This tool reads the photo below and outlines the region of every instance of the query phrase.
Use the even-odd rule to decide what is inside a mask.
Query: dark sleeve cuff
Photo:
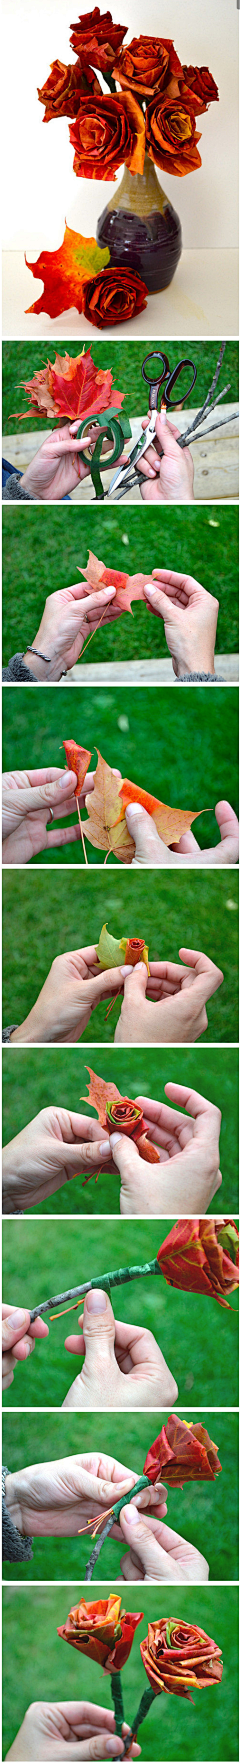
[[[16,652],[10,660],[7,666],[2,669],[2,677],[3,681],[9,680],[36,681],[36,677],[34,674],[23,661],[23,652]]]
[[[31,499],[23,487],[23,479],[21,474],[16,472],[17,473],[12,473],[6,481],[2,491],[2,499],[5,500],[11,499],[15,500],[19,499],[24,500],[29,500]]]
[[[6,1506],[5,1499],[5,1482],[9,1471],[7,1466],[3,1466],[2,1473],[2,1550],[3,1560],[15,1561],[30,1560],[33,1558],[32,1537],[28,1536],[22,1536],[13,1522]]]

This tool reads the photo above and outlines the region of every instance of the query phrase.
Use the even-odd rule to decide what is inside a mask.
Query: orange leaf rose
[[[114,76],[123,88],[128,88],[142,92],[144,96],[149,92],[160,91],[168,87],[171,80],[178,81],[182,73],[181,63],[176,53],[172,40],[140,34],[121,50],[114,65]]]
[[[128,1659],[134,1637],[135,1630],[142,1618],[142,1612],[137,1614],[121,1611],[121,1597],[112,1594],[108,1599],[87,1604],[83,1598],[77,1606],[72,1608],[65,1624],[57,1630],[58,1635],[99,1664],[110,1674],[120,1671]]]
[[[96,95],[101,93],[101,86],[92,69],[85,73],[81,71],[80,63],[66,65],[57,60],[51,64],[51,71],[48,78],[42,88],[37,88],[39,101],[47,106],[43,120],[47,122],[55,117],[65,116],[72,118],[77,114],[81,93],[87,90]]]
[[[227,1301],[229,1295],[235,1290],[239,1283],[238,1262],[238,1248],[239,1240],[237,1227],[234,1220],[224,1220],[222,1224],[212,1218],[197,1218],[177,1221],[157,1253],[157,1259],[167,1283],[179,1289],[213,1296],[224,1307],[229,1307]]]
[[[220,1648],[200,1627],[163,1618],[148,1625],[148,1636],[140,1645],[140,1651],[149,1682],[156,1695],[164,1691],[168,1694],[175,1694],[192,1701],[191,1688],[205,1687],[221,1681],[223,1667]]]
[[[109,11],[101,15],[97,5],[91,12],[79,16],[79,20],[71,26],[72,34],[70,41],[72,47],[77,52],[82,68],[90,62],[103,72],[112,70],[115,57],[119,50],[126,32],[127,28],[113,23],[112,16]]]
[[[207,66],[195,67],[192,65],[184,65],[182,71],[186,85],[193,98],[193,103],[196,98],[196,107],[199,114],[203,113],[210,102],[219,100],[218,88]]]
[[[83,288],[82,307],[86,317],[92,324],[101,329],[123,322],[127,323],[147,306],[147,289],[143,281],[131,270],[120,270],[110,267],[101,272],[86,283]]]
[[[153,1485],[161,1477],[171,1487],[181,1487],[189,1481],[212,1481],[221,1470],[217,1447],[210,1439],[207,1431],[201,1423],[188,1423],[173,1413],[148,1451],[143,1470]]]
[[[101,100],[97,101],[92,97],[80,97],[78,114],[70,129],[70,140],[75,150],[74,155],[73,168],[77,176],[101,180],[115,180],[115,174],[124,160],[133,175],[143,171],[145,148],[145,120],[139,105],[131,92],[121,94],[102,94]]]
[[[148,104],[146,114],[146,145],[149,155],[155,163],[174,176],[183,176],[201,166],[201,159],[197,144],[201,134],[196,132],[196,120],[193,100],[192,106],[180,98],[172,98],[168,96],[162,99],[155,95]]]

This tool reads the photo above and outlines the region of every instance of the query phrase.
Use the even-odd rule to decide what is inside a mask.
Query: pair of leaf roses
[[[169,1618],[161,1618],[148,1623],[148,1634],[140,1644],[140,1653],[148,1680],[148,1689],[142,1697],[137,1714],[131,1725],[131,1732],[125,1741],[124,1752],[129,1755],[129,1747],[155,1697],[163,1693],[179,1696],[192,1702],[191,1689],[208,1687],[221,1681],[223,1667],[221,1649],[200,1627]],[[121,1597],[114,1593],[107,1599],[100,1599],[89,1604],[83,1599],[71,1610],[64,1625],[57,1630],[59,1636],[102,1666],[105,1673],[110,1674],[114,1703],[117,1708],[117,1698],[114,1694],[114,1681],[129,1658],[136,1629],[144,1614],[121,1610]],[[121,1720],[118,1729],[121,1733]]]
[[[111,852],[122,864],[131,864],[135,850],[134,840],[128,830],[125,815],[126,808],[132,803],[139,803],[153,819],[159,835],[166,847],[178,844],[182,836],[190,827],[193,821],[202,811],[185,811],[171,808],[128,779],[118,781],[114,772],[97,749],[98,761],[94,779],[94,788],[85,799],[89,818],[84,820],[84,833],[94,848],[107,851],[107,857]],[[77,785],[74,793],[78,802],[92,755],[90,751],[81,747],[73,740],[63,741],[68,766],[77,776]]]
[[[143,174],[145,151],[156,164],[176,176],[183,176],[202,165],[198,147],[199,133],[196,129],[196,116],[204,113],[210,102],[218,100],[218,88],[208,68],[182,65],[171,39],[141,35],[123,48],[127,27],[113,24],[111,13],[101,14],[97,5],[90,13],[81,15],[73,26],[70,42],[77,58],[70,66],[55,60],[45,84],[38,91],[38,97],[45,107],[44,122],[63,116],[70,118],[70,141],[74,148],[73,168],[77,176],[100,180],[115,180],[116,172],[124,161],[132,175]],[[44,280],[44,292],[28,310],[37,313],[43,310],[53,317],[73,306],[98,328],[129,321],[146,307],[147,288],[139,276],[132,271],[110,267],[110,252],[99,248],[93,238],[87,239],[66,227],[63,243],[57,252],[40,254],[37,263],[27,263],[34,276]],[[95,69],[101,72],[108,90],[103,90]]]

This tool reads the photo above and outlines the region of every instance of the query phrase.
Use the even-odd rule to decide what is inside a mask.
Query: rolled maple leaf
[[[97,5],[93,10],[87,13],[80,15],[78,21],[71,26],[72,34],[70,38],[71,45],[79,57],[81,66],[85,68],[91,62],[103,72],[111,71],[116,54],[121,46],[127,28],[113,23],[110,11],[100,14],[100,10]]]
[[[114,325],[128,322],[140,313],[147,306],[147,295],[148,291],[145,282],[131,269],[116,269],[112,266],[105,268],[84,284],[82,296],[82,309],[88,321],[101,330]]]
[[[221,1649],[200,1627],[179,1621],[162,1618],[148,1625],[148,1635],[140,1645],[141,1657],[151,1686],[156,1696],[162,1692],[178,1695],[192,1701],[190,1689],[205,1687],[221,1681],[223,1667]]]
[[[63,746],[65,751],[68,769],[76,774],[77,778],[77,784],[74,793],[76,800],[81,794],[83,784],[92,755],[90,750],[85,749],[79,745],[72,739],[63,742]]]
[[[119,1672],[129,1657],[134,1637],[135,1630],[142,1618],[142,1613],[130,1613],[121,1608],[121,1597],[114,1594],[105,1599],[100,1599],[89,1604],[83,1598],[76,1607],[72,1607],[65,1624],[57,1629],[58,1635],[77,1649],[103,1667],[104,1671],[110,1674]]]
[[[167,1283],[179,1289],[213,1296],[224,1307],[229,1307],[227,1300],[229,1295],[237,1288],[239,1281],[238,1261],[239,1257],[239,1234],[234,1220],[201,1219],[179,1219],[158,1251],[157,1259]]]
[[[181,1487],[186,1483],[192,1481],[213,1481],[222,1468],[218,1458],[218,1449],[210,1438],[206,1429],[201,1423],[188,1423],[178,1416],[172,1414],[149,1450],[144,1465],[143,1472],[152,1484],[162,1477],[169,1487]]]
[[[110,1131],[117,1131],[124,1134],[128,1137],[133,1138],[137,1145],[138,1150],[140,1154],[146,1161],[153,1162],[159,1161],[159,1154],[156,1147],[150,1142],[146,1135],[148,1130],[142,1111],[138,1106],[125,1097],[120,1100],[106,1105],[106,1114],[107,1124]]]
[[[115,174],[124,160],[132,175],[143,172],[145,151],[145,119],[139,105],[131,91],[118,93],[102,93],[100,98],[85,96],[80,96],[77,117],[69,126],[70,141],[74,149],[73,169],[78,177],[87,177],[99,180],[115,180]]]
[[[144,961],[147,966],[146,955],[146,949],[144,939],[134,938],[129,938],[126,943],[125,956],[125,964],[135,966],[139,961]]]
[[[196,130],[196,115],[194,105],[194,99],[189,92],[189,99],[177,98],[155,93],[148,103],[146,114],[146,148],[151,159],[159,166],[172,175],[181,177],[196,169],[201,167],[201,159],[197,144],[201,136]]]

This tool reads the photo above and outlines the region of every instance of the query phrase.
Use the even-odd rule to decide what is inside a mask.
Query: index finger
[[[221,1112],[216,1105],[212,1103],[206,1098],[199,1093],[186,1087],[172,1082],[165,1083],[165,1092],[177,1105],[180,1101],[183,1106],[194,1119],[199,1130],[202,1130],[202,1124],[207,1125],[209,1115],[216,1118],[216,1124],[221,1122]]]
[[[216,989],[222,983],[224,976],[222,972],[212,960],[203,952],[181,948],[178,954],[187,961],[190,969],[195,969],[195,978],[199,979],[204,975],[209,976],[209,980],[215,981],[213,989]]]

